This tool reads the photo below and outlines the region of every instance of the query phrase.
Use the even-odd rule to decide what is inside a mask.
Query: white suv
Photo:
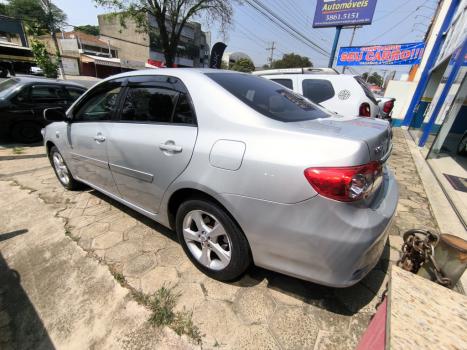
[[[345,75],[340,74],[333,69],[325,68],[294,68],[290,69],[280,69],[256,71],[252,74],[260,76],[278,83],[306,97],[312,101],[321,105],[329,110],[344,116],[379,117],[380,113],[378,102],[373,93],[367,86],[363,79],[359,76]]]

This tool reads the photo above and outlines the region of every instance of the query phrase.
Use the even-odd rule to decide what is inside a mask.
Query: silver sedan
[[[46,150],[59,180],[67,189],[74,190],[84,183],[175,231],[188,257],[200,270],[213,278],[226,281],[238,278],[252,264],[321,284],[343,287],[359,282],[375,265],[381,256],[398,200],[398,189],[395,179],[385,165],[392,148],[390,125],[385,121],[366,118],[343,117],[330,112],[276,83],[251,75],[219,70],[161,69],[120,74],[102,81],[87,92],[65,112],[59,108],[46,110],[45,118],[56,122],[47,126],[44,133]]]

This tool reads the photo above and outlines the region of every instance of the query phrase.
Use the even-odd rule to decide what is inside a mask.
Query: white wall
[[[384,96],[396,98],[392,116],[393,119],[404,119],[408,106],[409,106],[416,88],[417,84],[416,82],[402,81],[391,80],[388,85]]]

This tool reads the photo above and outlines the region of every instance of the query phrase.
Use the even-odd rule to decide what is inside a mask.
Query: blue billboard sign
[[[354,66],[377,65],[412,65],[420,63],[424,52],[425,46],[425,42],[419,42],[415,43],[411,43],[390,45],[379,45],[355,47],[340,47],[337,63],[338,66]]]
[[[326,27],[347,26],[364,25],[371,24],[375,10],[377,0],[317,0],[317,4],[313,24],[314,28]]]

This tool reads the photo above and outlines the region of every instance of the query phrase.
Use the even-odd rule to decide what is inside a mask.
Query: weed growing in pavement
[[[17,154],[18,155],[23,153],[24,152],[24,148],[22,147],[14,147],[12,150],[13,154]]]
[[[169,288],[164,286],[157,290],[156,292],[150,300],[148,305],[152,312],[150,319],[149,318],[150,323],[157,326],[168,325],[172,324],[175,319],[175,314],[173,310],[180,295],[179,293],[175,293],[172,286]]]
[[[181,294],[175,291],[174,287],[170,287],[162,286],[152,295],[145,294],[139,291],[133,291],[133,298],[140,304],[145,306],[151,310],[151,315],[148,321],[152,326],[168,326],[174,330],[179,335],[185,334],[191,338],[199,345],[201,342],[201,334],[197,326],[193,325],[192,313],[187,311],[175,312],[174,309]]]
[[[202,340],[201,337],[201,333],[198,327],[193,324],[192,313],[188,311],[184,310],[182,312],[178,312],[175,314],[175,318],[171,326],[174,331],[179,335],[185,334],[191,338],[195,343],[200,344]]]
[[[111,272],[113,276],[120,285],[124,286],[126,282],[124,275],[122,273],[112,270],[111,271]]]

